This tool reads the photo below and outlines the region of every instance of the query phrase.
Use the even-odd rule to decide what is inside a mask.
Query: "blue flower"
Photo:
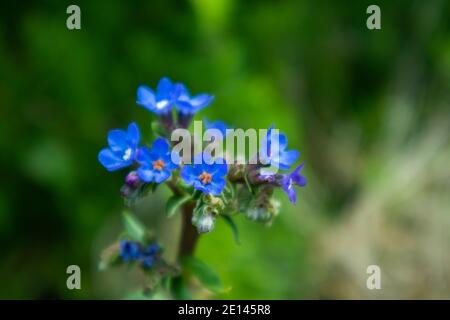
[[[141,256],[142,267],[147,269],[152,267],[154,264],[157,258],[157,256],[160,250],[160,247],[156,244],[151,244],[148,246],[142,251]]]
[[[128,240],[122,240],[120,243],[120,249],[119,254],[123,261],[126,262],[133,261],[139,259],[141,255],[139,243],[130,241]]]
[[[139,129],[135,123],[131,123],[128,127],[127,131],[118,129],[112,130],[108,133],[108,141],[109,147],[101,150],[98,156],[99,162],[109,171],[114,171],[131,165],[135,158],[137,148],[140,138]]]
[[[157,88],[156,93],[150,88],[146,86],[142,85],[138,87],[137,92],[137,103],[143,107],[156,114],[159,115],[170,113],[174,104],[176,98],[175,91],[175,86],[166,76],[159,81]]]
[[[280,133],[276,133],[272,134],[273,125],[268,131],[266,137],[262,142],[262,147],[259,152],[260,159],[264,164],[272,166],[278,169],[288,170],[291,166],[299,157],[299,152],[295,150],[286,150],[287,146],[287,139],[285,135]]]
[[[212,95],[206,94],[200,94],[195,96],[191,96],[188,90],[184,84],[178,83],[176,86],[176,94],[175,92],[176,99],[175,103],[178,111],[183,115],[192,115],[196,113],[210,104],[214,98]]]
[[[282,175],[281,181],[280,184],[281,187],[288,196],[290,201],[295,204],[296,202],[296,192],[294,188],[294,184],[301,187],[305,186],[307,182],[305,177],[304,176],[300,174],[300,170],[304,167],[304,164],[302,163],[290,173],[288,174]]]
[[[140,179],[146,182],[153,182],[160,183],[171,177],[171,171],[178,167],[178,160],[175,158],[176,162],[173,161],[171,155],[168,142],[163,138],[157,138],[154,142],[151,148],[143,147],[138,150],[136,159],[142,165],[137,169],[137,174]]]
[[[194,188],[208,194],[219,195],[222,191],[226,183],[224,177],[227,173],[227,165],[223,158],[218,158],[213,161],[210,155],[206,153],[195,156],[193,164],[185,164],[181,171],[181,177],[187,184],[195,186]]]

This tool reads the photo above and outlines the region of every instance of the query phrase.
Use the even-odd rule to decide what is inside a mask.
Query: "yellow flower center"
[[[157,160],[152,162],[153,168],[154,169],[160,171],[162,170],[165,164],[164,161],[160,160]]]
[[[211,174],[207,173],[208,172],[204,172],[197,178],[199,178],[203,185],[205,185],[211,182],[212,180]]]

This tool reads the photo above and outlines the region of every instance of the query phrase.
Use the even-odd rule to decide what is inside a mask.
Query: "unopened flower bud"
[[[251,220],[262,222],[268,222],[271,220],[272,216],[271,212],[266,208],[264,207],[253,207],[255,208],[251,208],[246,211],[246,216]]]
[[[126,185],[133,189],[138,187],[140,183],[140,180],[136,172],[137,171],[132,171],[126,176],[125,181]]]
[[[196,225],[199,233],[206,233],[212,231],[214,227],[215,221],[215,220],[211,214],[205,214],[198,218]]]

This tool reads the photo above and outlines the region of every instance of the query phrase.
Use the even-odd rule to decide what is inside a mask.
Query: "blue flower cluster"
[[[120,241],[120,249],[119,254],[123,262],[127,263],[130,262],[139,262],[144,269],[148,269],[154,266],[155,262],[159,259],[160,247],[155,243],[144,247],[140,243],[133,241],[125,240]]]
[[[98,157],[101,164],[109,171],[114,171],[134,165],[138,167],[136,171],[132,171],[126,178],[126,184],[130,187],[137,187],[139,182],[159,184],[169,179],[172,171],[178,168],[180,163],[175,154],[171,154],[170,146],[166,138],[157,138],[150,147],[139,147],[140,137],[139,128],[135,123],[131,123],[126,131],[119,129],[111,130],[108,134],[108,147],[101,150]],[[182,126],[188,125],[187,120],[191,119],[193,115],[210,104],[214,96],[207,94],[202,94],[191,96],[185,85],[181,83],[173,83],[167,78],[162,78],[157,87],[156,92],[146,86],[140,86],[137,91],[137,104],[163,118],[171,115],[173,107],[179,112],[178,120]],[[182,176],[187,184],[193,184],[194,188],[208,193],[219,194],[222,190],[225,184],[223,177],[226,173],[226,165],[222,164],[219,172],[214,172],[219,166],[204,165],[206,166],[184,165]]]
[[[299,157],[299,151],[289,149],[286,135],[278,132],[273,126],[269,128],[267,134],[257,155],[259,163],[245,165],[227,164],[223,158],[214,158],[206,152],[195,155],[191,164],[183,163],[173,151],[168,139],[171,131],[177,128],[188,128],[194,115],[212,103],[214,96],[204,93],[192,96],[185,85],[181,83],[173,83],[169,78],[161,78],[155,90],[143,85],[137,88],[137,104],[155,114],[163,130],[157,132],[160,136],[149,145],[141,145],[140,131],[135,122],[131,123],[126,130],[118,129],[109,131],[107,138],[108,146],[100,151],[97,159],[109,172],[131,167],[121,191],[126,200],[138,198],[145,186],[155,186],[164,182],[177,193],[191,193],[193,201],[200,199],[195,194],[203,194],[210,202],[201,200],[195,209],[197,213],[193,220],[199,230],[212,230],[215,219],[221,212],[239,211],[256,212],[257,216],[274,217],[276,206],[272,200],[273,189],[280,188],[285,192],[292,203],[296,203],[297,197],[295,187],[302,187],[306,185],[306,179],[301,173],[304,163],[287,173],[279,173],[278,170],[289,171]],[[137,243],[125,242],[121,244],[121,255],[124,260],[132,260],[141,259],[145,265],[143,252]],[[206,121],[205,128],[219,130],[225,137],[228,127],[223,121],[210,122]],[[236,205],[232,208],[222,208],[213,197],[221,197],[221,203]],[[243,196],[254,200],[240,204]],[[241,188],[247,184],[247,188]],[[206,221],[203,225],[200,221]]]

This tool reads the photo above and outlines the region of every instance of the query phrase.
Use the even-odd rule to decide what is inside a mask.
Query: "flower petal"
[[[137,169],[137,174],[140,179],[145,182],[153,182],[154,180],[154,169],[147,165],[143,166],[141,166],[141,167]]]
[[[149,164],[151,163],[153,159],[151,154],[151,150],[147,147],[142,147],[138,149],[136,153],[136,159],[139,163],[144,164]]]
[[[158,102],[164,100],[172,100],[173,98],[173,85],[169,78],[165,77],[163,77],[159,82],[157,88],[156,97],[156,101]]]
[[[154,179],[156,183],[160,183],[166,180],[171,177],[171,172],[168,170],[156,170],[152,173],[154,174]]]
[[[184,165],[180,173],[181,178],[183,179],[185,183],[189,184],[193,184],[195,179],[197,178],[196,172],[195,171],[195,167],[191,165]]]
[[[216,160],[217,162],[211,165],[211,169],[210,173],[215,177],[222,177],[226,175],[228,170],[228,167],[223,158],[217,158]],[[218,161],[223,161],[221,162]]]
[[[215,196],[217,196],[221,194],[225,186],[226,182],[223,178],[218,178],[220,179],[215,178],[207,187],[208,187],[209,194],[210,193]]]
[[[125,161],[119,156],[110,149],[108,148],[104,148],[99,152],[98,159],[101,164],[109,171],[115,171],[128,166],[131,165],[132,161]]]
[[[140,132],[138,127],[136,123],[133,122],[129,124],[128,129],[128,139],[133,149],[136,149],[139,143],[140,139]]]
[[[137,99],[136,103],[151,111],[154,111],[156,107],[156,99],[153,90],[148,87],[144,85],[142,85],[138,87],[137,92]]]
[[[166,139],[162,138],[157,138],[153,143],[152,145],[151,152],[158,155],[162,156],[167,154],[169,151],[169,145]]]
[[[192,106],[194,110],[194,112],[200,111],[202,109],[206,107],[213,101],[214,98],[215,97],[207,94],[200,94],[190,99],[190,101],[189,101]]]
[[[127,138],[127,134],[128,133],[123,130],[117,129],[113,129],[115,130],[110,130],[107,137],[108,143],[110,147],[113,152],[121,152],[125,151],[128,147]]]
[[[279,168],[285,170],[289,169],[292,164],[297,160],[299,156],[299,152],[295,150],[291,150],[282,152],[281,153],[278,159],[279,164]]]

